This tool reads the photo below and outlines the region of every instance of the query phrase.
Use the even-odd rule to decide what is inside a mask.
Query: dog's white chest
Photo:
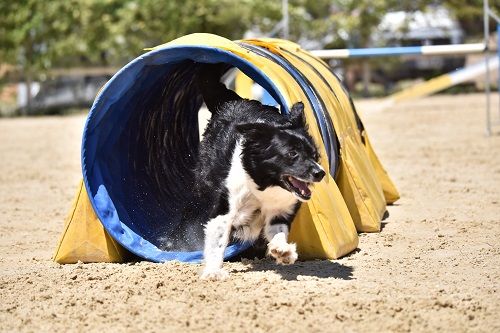
[[[235,148],[231,163],[231,167],[226,182],[226,186],[228,190],[228,197],[230,210],[233,210],[233,214],[242,214],[246,217],[258,210],[266,223],[275,216],[292,215],[297,199],[293,194],[286,190],[278,186],[267,187],[264,191],[259,191],[256,184],[248,174],[243,167],[241,159],[241,145],[239,142]]]
[[[266,219],[270,219],[277,216],[289,215],[293,213],[293,210],[297,201],[296,197],[288,191],[278,186],[274,186],[265,189],[264,191],[258,191],[256,188],[253,192],[260,204],[262,213],[266,218]]]

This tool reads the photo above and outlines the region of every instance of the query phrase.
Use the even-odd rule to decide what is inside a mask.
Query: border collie
[[[199,157],[195,172],[194,192],[196,201],[204,202],[203,207],[208,207],[208,221],[204,223],[204,269],[200,278],[211,280],[224,280],[230,275],[222,268],[224,252],[231,239],[244,242],[255,242],[261,235],[267,242],[268,254],[274,258],[278,264],[293,264],[297,258],[296,245],[287,241],[291,224],[301,203],[311,198],[310,186],[314,182],[318,182],[325,176],[325,172],[318,162],[319,158],[318,150],[313,140],[307,131],[303,113],[303,103],[293,104],[288,117],[283,116],[277,108],[263,105],[259,101],[243,99],[219,81],[220,75],[209,65],[200,71],[198,83],[206,104],[212,116],[207,126],[199,147]],[[184,216],[183,220],[200,214],[192,211]]]

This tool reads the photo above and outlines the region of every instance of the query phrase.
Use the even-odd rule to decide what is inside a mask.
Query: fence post
[[[500,62],[500,23],[497,22],[497,54],[499,62]],[[497,79],[497,85],[499,104],[499,118],[500,116],[500,64],[498,68]]]

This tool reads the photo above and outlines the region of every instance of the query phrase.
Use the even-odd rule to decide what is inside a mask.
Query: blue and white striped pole
[[[352,49],[313,50],[311,53],[320,58],[327,59],[331,59],[335,58],[340,59],[350,58],[375,57],[409,55],[452,55],[463,54],[480,53],[484,52],[486,48],[484,43],[476,43],[474,44],[459,44],[441,45],[419,46],[397,47],[366,48]]]

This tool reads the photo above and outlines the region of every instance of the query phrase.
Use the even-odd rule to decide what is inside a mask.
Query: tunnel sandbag
[[[293,225],[291,239],[297,243],[299,254],[302,258],[337,258],[354,250],[358,243],[357,233],[347,206],[335,181],[339,156],[335,149],[336,134],[319,106],[322,101],[311,99],[311,90],[280,64],[259,52],[255,52],[223,38],[207,34],[193,34],[176,40],[153,49],[122,68],[103,88],[94,102],[85,127],[82,143],[82,170],[89,201],[107,233],[119,244],[140,258],[159,262],[171,260],[198,262],[202,259],[203,229],[197,227],[188,235],[176,235],[175,231],[179,225],[183,207],[191,199],[192,173],[199,143],[198,112],[203,102],[195,82],[197,73],[203,65],[218,63],[231,68],[236,68],[260,85],[275,100],[284,115],[295,102],[303,101],[305,108],[305,114],[310,133],[318,146],[322,158],[320,162],[329,175],[314,187],[312,199],[301,207]],[[198,244],[199,250],[187,251],[180,249],[164,250],[171,239],[189,236]],[[251,244],[232,243],[227,249],[224,258],[229,258],[247,249]]]
[[[371,162],[375,169],[377,176],[380,181],[382,185],[383,193],[387,204],[391,205],[401,198],[398,190],[394,183],[380,161],[373,147],[366,131],[363,129],[362,134],[363,140],[366,150]]]
[[[132,259],[127,251],[114,240],[106,231],[96,215],[88,197],[83,181],[79,182],[74,201],[64,223],[64,228],[53,256],[53,260],[61,264],[72,264],[80,261],[85,262],[121,262]]]

